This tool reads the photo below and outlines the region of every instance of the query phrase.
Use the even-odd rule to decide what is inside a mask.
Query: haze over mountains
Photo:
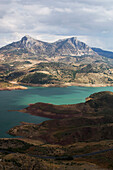
[[[33,38],[29,36],[24,36],[20,41],[14,42],[1,48],[0,49],[0,79],[3,81],[14,81],[23,83],[28,84],[42,85],[43,84],[50,84],[59,85],[67,83],[78,83],[82,85],[84,84],[107,85],[112,84],[113,80],[113,65],[112,52],[107,52],[103,50],[95,48],[91,48],[87,45],[79,40],[75,37],[59,40],[53,43],[44,42]]]
[[[109,58],[113,59],[113,52],[100,49],[101,48],[92,48],[92,50],[99,54],[99,55],[104,56],[108,58]]]

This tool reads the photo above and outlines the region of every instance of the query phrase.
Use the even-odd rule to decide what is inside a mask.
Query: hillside
[[[100,92],[92,95],[87,98],[85,103],[76,104],[68,105],[57,105],[41,103],[32,104],[28,107],[22,110],[21,111],[21,112],[28,113],[38,116],[42,116],[50,118],[57,119],[58,120],[52,120],[46,121],[40,124],[32,124],[26,123],[19,126],[17,126],[9,130],[9,134],[29,138],[35,140],[40,140],[47,143],[64,145],[71,144],[78,142],[93,141],[98,141],[108,139],[113,139],[112,132],[113,134],[113,120],[112,116],[113,112],[113,107],[112,103],[113,99],[113,92]]]
[[[5,65],[1,64],[1,70],[0,77],[1,81],[5,81],[4,80],[11,83],[13,81],[14,83],[14,81],[21,84],[34,86],[44,86],[42,85],[49,86],[69,86],[73,85],[92,86],[104,86],[108,85],[109,86],[113,84],[113,70],[111,65],[106,64],[102,63],[98,63],[75,65],[70,64],[53,62],[49,62],[49,63],[44,62],[42,63],[36,64],[32,66],[29,68],[24,68],[20,69],[18,65],[11,67],[9,65],[9,68],[5,70],[4,71],[4,66]]]
[[[93,48],[91,49],[100,55],[108,58],[109,58],[113,59],[113,52],[111,51],[101,50],[103,49],[97,48]]]
[[[103,115],[105,116],[109,109],[109,115],[112,115],[113,113],[113,106],[111,101],[113,100],[113,92],[100,92],[92,95],[87,98],[85,103],[74,104],[66,105],[56,105],[45,103],[38,103],[32,104],[26,108],[22,110],[21,111],[25,113],[30,113],[30,114],[38,116],[42,116],[51,118],[56,119],[69,118],[73,117],[90,116],[94,116]]]
[[[37,40],[29,36],[24,36],[20,41],[14,42],[1,48],[0,49],[0,80],[8,83],[15,82],[19,84],[29,85],[34,86],[69,86],[73,85],[90,86],[111,86],[113,83],[113,60],[106,56],[97,54],[94,48],[94,51],[86,44],[78,40],[74,37],[61,40],[57,41],[53,43],[49,43]]]
[[[89,150],[95,151],[99,149],[104,149],[109,148],[109,144],[111,147],[113,141],[109,141],[103,142],[105,141],[93,143],[82,143],[81,145],[78,143],[74,145],[68,146],[63,146],[61,147],[57,145],[40,144],[38,143],[33,144],[33,141],[26,140],[20,139],[0,139],[0,167],[2,167],[2,169],[8,169],[6,170],[15,169],[22,170],[20,169],[49,170],[58,170],[67,169],[71,170],[75,169],[79,170],[87,168],[87,170],[91,170],[89,169],[96,170],[94,169],[102,170],[108,167],[112,168],[112,160],[111,160],[113,153],[112,151],[106,152],[99,155],[100,157],[96,156],[98,155],[93,156],[93,161],[91,156],[87,158],[73,158],[72,155],[77,154],[85,153],[89,152]],[[103,161],[103,163],[100,162]],[[82,159],[84,160],[79,160]]]
[[[84,103],[69,105],[56,105],[40,103],[31,105],[23,111],[28,111],[30,114],[34,109],[38,114],[39,112],[44,116],[50,117],[48,116],[52,113],[56,114],[54,117],[54,120],[49,120],[39,124],[27,123],[23,122],[19,125],[9,130],[9,134],[13,135],[22,136],[22,138],[4,139],[0,139],[0,167],[4,168],[9,170],[10,168],[15,169],[41,169],[54,170],[67,169],[71,170],[75,169],[79,170],[88,169],[86,170],[94,169],[104,170],[113,169],[113,135],[112,137],[113,129],[113,108],[112,104],[113,98],[113,92],[105,91],[107,92],[103,92],[95,93],[86,98],[86,102]],[[56,115],[63,115],[60,117]]]

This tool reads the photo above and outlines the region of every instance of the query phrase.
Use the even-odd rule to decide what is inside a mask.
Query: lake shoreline
[[[25,83],[19,83],[19,84],[27,86],[36,87],[68,87],[72,86],[87,87],[110,87],[111,86],[112,88],[113,84],[93,84],[87,83],[89,84],[84,84],[71,82],[69,83],[55,84],[39,84]]]
[[[29,88],[22,86],[13,86],[11,87],[2,87],[1,86],[0,91],[6,91],[19,90],[25,90]]]
[[[84,87],[112,87],[113,85],[111,84],[84,84],[71,82],[69,83],[55,84],[38,84],[24,83],[18,83],[20,82],[16,83],[18,82],[14,83],[10,82],[11,83],[14,85],[14,84],[17,86],[12,86],[0,87],[0,91],[5,91],[20,90],[25,90],[29,88],[26,86],[35,87],[69,87],[73,86]]]
[[[10,129],[10,128],[20,124],[20,122],[26,122],[39,123],[49,119],[48,118],[48,116],[46,113],[43,117],[41,113],[40,112],[40,117],[26,113],[18,112],[18,110],[21,110],[29,106],[29,104],[40,102],[45,103],[51,103],[55,105],[64,105],[75,104],[79,103],[84,102],[86,97],[95,92],[104,91],[113,91],[113,87],[104,87],[96,88],[90,87],[92,88],[86,87],[78,87],[74,86],[66,88],[56,88],[58,87],[51,88],[47,88],[29,87],[28,85],[28,90],[19,90],[5,91],[1,91],[0,95],[1,101],[0,105],[1,109],[0,120],[0,124],[1,130],[0,137],[9,137],[7,138],[11,137],[5,133]],[[52,115],[52,119],[54,115]],[[7,126],[4,125],[8,124],[7,125]]]

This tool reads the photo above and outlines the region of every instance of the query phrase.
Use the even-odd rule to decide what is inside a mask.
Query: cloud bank
[[[113,1],[111,0],[73,0],[67,1],[69,0],[37,0],[0,0],[0,38],[1,36],[0,46],[6,45],[8,43],[19,40],[23,36],[27,34],[37,39],[48,41],[53,41],[64,37],[75,36],[79,39],[85,42],[90,46],[94,46],[99,47],[113,51],[112,40],[113,42]]]

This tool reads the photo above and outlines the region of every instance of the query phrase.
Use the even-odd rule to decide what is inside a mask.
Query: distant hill
[[[111,51],[106,51],[99,48],[93,48],[91,49],[100,55],[108,58],[109,58],[113,59],[113,52]]]

